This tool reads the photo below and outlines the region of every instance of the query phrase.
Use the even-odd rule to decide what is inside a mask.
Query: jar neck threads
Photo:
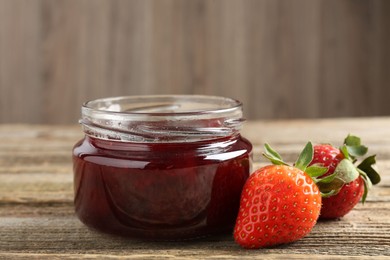
[[[100,99],[87,102],[82,106],[82,118],[79,120],[83,127],[84,132],[89,136],[101,139],[128,142],[193,142],[218,138],[225,137],[238,134],[244,120],[242,117],[242,105],[239,101],[228,98],[212,96],[182,95],[161,95],[159,96],[132,96]]]

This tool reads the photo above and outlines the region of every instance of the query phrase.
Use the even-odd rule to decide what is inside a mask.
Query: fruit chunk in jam
[[[238,210],[241,189],[249,175],[251,160],[251,144],[245,139],[238,135],[237,136],[207,141],[187,143],[135,143],[110,141],[87,137],[75,145],[73,153],[74,171],[75,206],[78,217],[88,226],[106,232],[133,237],[168,240],[177,240],[197,237],[232,230]]]

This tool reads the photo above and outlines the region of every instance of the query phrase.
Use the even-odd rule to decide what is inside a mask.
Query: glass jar
[[[104,232],[139,238],[158,240],[179,240],[199,237],[211,234],[232,231],[238,211],[241,190],[251,171],[252,144],[238,133],[243,123],[241,102],[232,99],[212,96],[172,95],[170,96],[136,96],[108,98],[86,102],[82,107],[82,117],[80,121],[86,136],[75,145],[73,151],[75,203],[75,211],[80,220],[88,226]]]

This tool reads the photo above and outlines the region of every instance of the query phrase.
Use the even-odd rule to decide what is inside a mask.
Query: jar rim
[[[185,142],[205,140],[229,136],[238,133],[243,121],[242,103],[235,99],[217,96],[195,95],[143,95],[139,96],[128,96],[112,97],[93,100],[84,103],[81,110],[82,116],[80,121],[86,134],[101,139],[105,139],[122,141],[145,142]]]
[[[102,112],[108,114],[125,116],[143,116],[164,117],[175,116],[173,117],[192,116],[200,114],[209,114],[228,113],[238,109],[242,109],[242,103],[238,100],[231,98],[218,96],[198,95],[136,95],[134,96],[123,96],[103,98],[87,101],[82,106],[82,112],[93,111],[96,113]],[[133,107],[120,112],[118,109],[120,104],[128,104],[141,101],[143,105],[149,102],[165,102],[160,105],[156,104],[142,107]],[[213,105],[205,108],[179,111],[177,109],[181,109],[182,103],[190,101],[196,104],[204,104]],[[177,111],[166,110],[175,108]],[[172,105],[168,103],[172,101]],[[161,112],[157,110],[161,108]]]

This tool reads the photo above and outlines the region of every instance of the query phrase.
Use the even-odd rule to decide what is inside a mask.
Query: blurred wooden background
[[[234,97],[244,102],[246,115],[249,119],[334,117],[390,115],[390,0],[384,0],[147,0],[0,0],[0,123],[76,123],[81,105],[86,100],[109,96],[145,94],[207,94]]]

